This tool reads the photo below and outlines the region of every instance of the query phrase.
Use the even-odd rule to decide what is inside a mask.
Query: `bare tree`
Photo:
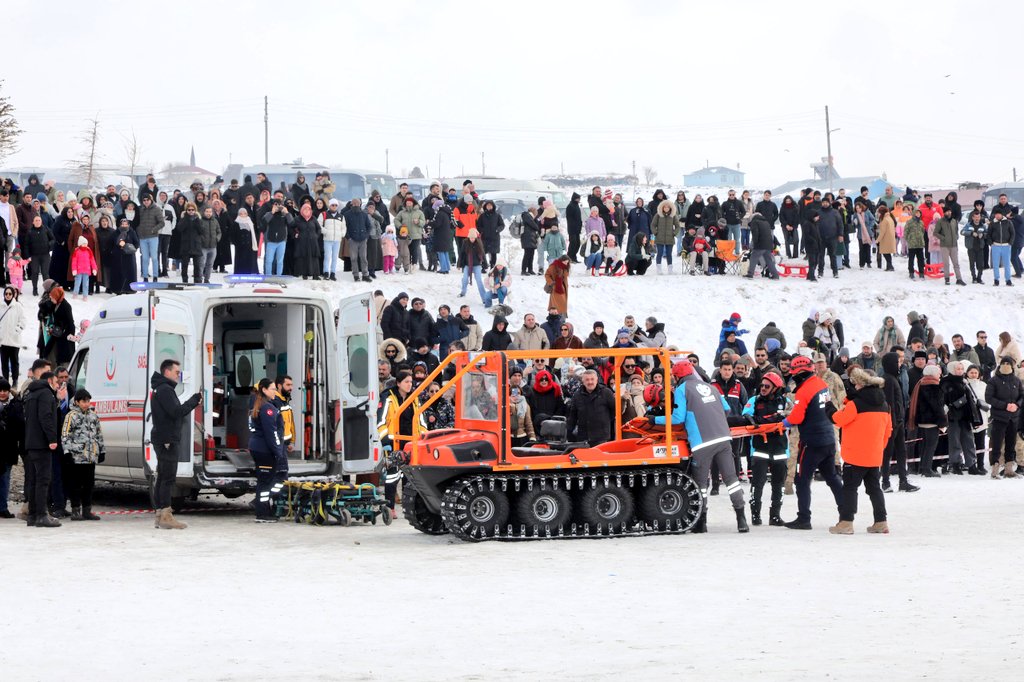
[[[653,167],[649,166],[644,166],[642,170],[645,180],[645,184],[649,186],[653,185],[658,179],[658,174]]]
[[[136,188],[135,175],[141,163],[142,148],[133,129],[130,136],[125,136],[125,140],[124,149],[126,165],[128,169],[128,173],[133,190]]]
[[[21,132],[22,132],[14,115],[15,108],[8,97],[4,96],[0,96],[0,161],[2,161],[9,155],[17,150],[17,139]],[[0,81],[1,88],[3,81]]]
[[[80,159],[68,161],[67,166],[86,187],[91,187],[98,174],[96,167],[99,161],[98,143],[99,137],[99,120],[98,114],[90,120],[88,125],[78,139],[84,144]]]

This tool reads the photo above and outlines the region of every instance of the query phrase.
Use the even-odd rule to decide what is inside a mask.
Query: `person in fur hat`
[[[880,483],[879,476],[884,450],[892,431],[892,420],[883,393],[884,379],[876,376],[874,372],[856,367],[850,371],[849,376],[853,390],[849,391],[843,407],[837,411],[827,405],[826,410],[832,412],[831,420],[841,429],[845,464],[843,471],[843,487],[840,508],[840,521],[828,530],[833,534],[854,534],[853,522],[857,508],[858,490],[862,481],[872,504],[874,523],[867,529],[869,533],[889,533],[884,497]]]

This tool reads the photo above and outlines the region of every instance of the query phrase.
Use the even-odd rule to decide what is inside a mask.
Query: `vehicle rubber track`
[[[432,535],[442,535],[448,532],[441,517],[429,511],[412,483],[406,478],[403,483],[402,492],[402,509],[404,517],[408,523],[421,532]]]
[[[601,538],[623,536],[639,536],[686,533],[695,526],[705,505],[696,482],[684,470],[668,467],[570,472],[546,472],[515,474],[476,474],[457,479],[448,486],[442,498],[441,516],[447,531],[466,541],[499,540],[529,540],[571,538]],[[577,507],[585,492],[602,486],[627,491],[637,502],[629,521],[613,524],[587,523]],[[525,492],[536,498],[538,491],[547,491],[555,501],[569,495],[573,509],[568,521],[554,525],[526,523],[513,512]],[[684,506],[680,509],[668,505],[666,520],[652,519],[651,514],[657,515],[658,503],[668,487],[680,494],[667,493]],[[489,509],[493,514],[494,522],[485,520]],[[481,511],[474,520],[474,511]],[[500,523],[503,510],[505,521]]]

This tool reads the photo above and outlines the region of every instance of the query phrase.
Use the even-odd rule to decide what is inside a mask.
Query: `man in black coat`
[[[583,220],[580,206],[581,198],[580,194],[573,192],[570,202],[566,209],[566,223],[569,240],[568,245],[568,254],[572,263],[578,263],[577,256],[580,246],[580,238],[582,230]],[[599,195],[600,191],[599,187],[593,188]],[[588,198],[588,202],[593,200],[593,194]]]
[[[400,292],[384,310],[381,319],[381,329],[384,339],[392,338],[400,341],[408,347],[410,340],[410,314],[406,308],[409,298],[407,292]],[[422,337],[427,339],[429,332]]]
[[[156,528],[182,529],[187,526],[173,519],[171,512],[171,494],[176,476],[182,431],[188,415],[202,403],[202,395],[198,391],[182,404],[175,391],[180,377],[180,361],[166,358],[161,364],[159,373],[155,372],[151,378],[152,398],[152,424],[150,440],[157,458],[156,481],[154,487],[154,502],[156,509]]]
[[[58,402],[66,397],[66,388],[60,392],[64,395],[58,395],[59,381],[53,372],[47,371],[29,384],[25,401],[25,456],[26,480],[31,481],[31,486],[26,486],[26,495],[29,505],[27,525],[39,527],[58,527],[62,524],[48,514],[47,497],[52,471],[52,454],[60,445],[60,414]]]
[[[23,402],[12,393],[10,384],[6,379],[0,378],[0,517],[5,519],[14,518],[8,507],[8,497],[11,468],[17,463],[19,456],[24,457],[25,416]]]
[[[977,355],[983,380],[988,381],[996,368],[996,360],[994,350],[987,344],[988,334],[983,330],[976,333],[977,344],[974,346],[974,350]]]
[[[895,352],[889,352],[882,356],[881,363],[884,382],[883,391],[886,403],[889,407],[892,424],[892,431],[884,452],[881,469],[883,480],[882,489],[887,492],[892,492],[890,480],[893,458],[895,455],[897,472],[899,479],[899,490],[903,492],[914,492],[920,489],[909,483],[907,475],[907,455],[905,425],[906,406],[900,378],[901,366],[899,354]]]
[[[756,269],[759,264],[763,265],[762,273],[767,272],[770,279],[778,279],[779,275],[775,265],[773,254],[774,248],[773,221],[771,222],[759,212],[755,211],[750,222],[751,238],[749,260],[749,268],[745,277],[749,279],[753,278]]]
[[[821,237],[821,252],[823,256],[827,254],[829,264],[834,278],[838,278],[838,265],[836,253],[838,249],[839,240],[844,238],[844,230],[841,217],[828,200],[822,200],[819,216],[818,226]],[[825,261],[823,257],[818,264],[818,277],[823,277]]]
[[[430,313],[425,308],[425,302],[422,298],[416,297],[411,300],[412,310],[408,312],[408,332],[410,340],[424,339],[429,341],[432,338],[434,325],[434,321]]]
[[[586,441],[593,447],[612,439],[616,410],[616,400],[612,391],[600,383],[598,373],[594,370],[588,370],[583,374],[582,381],[583,387],[577,391],[570,402],[567,423],[567,433],[574,433],[577,440]]]
[[[775,224],[779,217],[779,210],[775,203],[771,200],[772,194],[770,190],[765,190],[763,194],[763,200],[757,203],[755,207],[755,212],[760,213],[774,229]]]

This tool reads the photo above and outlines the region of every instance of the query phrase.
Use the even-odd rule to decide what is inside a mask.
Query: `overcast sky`
[[[1009,180],[1015,164],[1024,176],[1020,32],[1024,22],[1024,3],[939,1],[905,7],[898,3],[678,2],[303,2],[200,2],[153,3],[53,1],[29,28],[4,31],[4,92],[18,108],[22,147],[4,166],[59,166],[82,150],[77,137],[93,114],[100,117],[104,161],[123,162],[124,136],[135,131],[150,165],[186,160],[193,144],[198,165],[218,172],[230,161],[258,164],[263,160],[263,95],[270,96],[270,162],[304,161],[384,170],[387,148],[393,176],[418,165],[435,177],[440,153],[442,176],[480,172],[483,151],[488,174],[519,177],[565,172],[625,172],[651,165],[663,180],[681,184],[682,174],[706,165],[741,166],[752,189],[810,176],[809,164],[825,155],[824,105],[830,105],[834,164],[842,176],[886,173],[892,182],[916,184]]]

